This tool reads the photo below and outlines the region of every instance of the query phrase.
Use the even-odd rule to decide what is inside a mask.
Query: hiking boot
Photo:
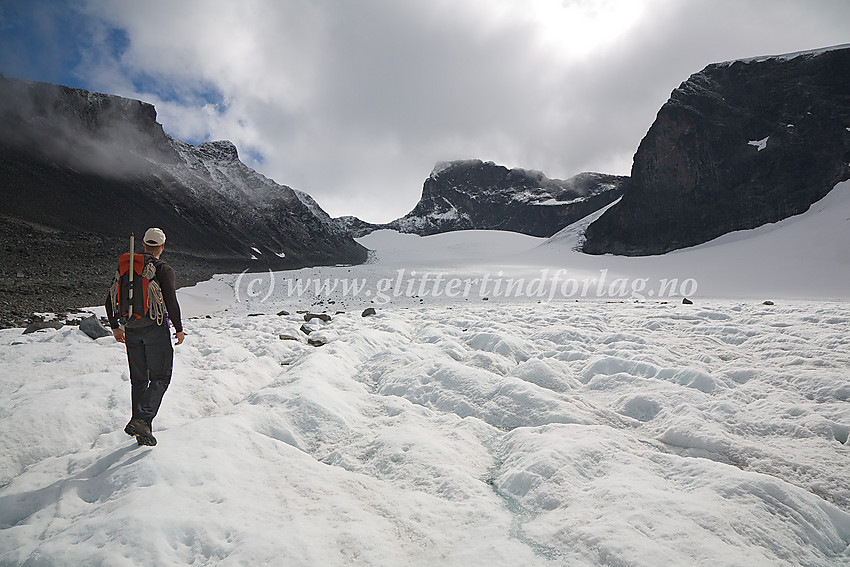
[[[135,436],[135,428],[133,424],[135,419],[131,419],[125,427],[124,430],[125,433],[130,436]]]
[[[136,435],[137,446],[156,446],[157,442],[156,438],[152,436],[142,437],[144,436]]]
[[[138,445],[156,446],[157,442],[151,431],[150,427],[146,421],[138,418],[132,418],[125,428],[125,433],[136,436]]]
[[[127,435],[134,436],[137,434],[136,422],[141,422],[147,425],[148,429],[152,431],[152,424],[150,420],[146,420],[138,418],[132,418],[125,427],[124,431]]]
[[[151,430],[151,424],[146,420],[139,418],[133,417],[124,428],[124,432],[128,435],[133,436],[137,435],[139,431],[145,431],[144,428],[147,424],[147,430]]]

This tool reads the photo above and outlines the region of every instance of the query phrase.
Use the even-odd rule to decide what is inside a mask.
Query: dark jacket
[[[183,332],[180,310],[176,295],[175,282],[176,280],[174,270],[166,263],[160,260],[156,259],[150,254],[144,253],[146,263],[149,259],[153,259],[156,269],[156,279],[160,286],[168,317],[176,332]],[[118,316],[113,311],[112,304],[112,300],[108,294],[105,305],[107,317],[111,328],[115,329],[119,328]],[[148,326],[156,323],[151,319],[146,317],[136,322],[130,323],[129,327]]]

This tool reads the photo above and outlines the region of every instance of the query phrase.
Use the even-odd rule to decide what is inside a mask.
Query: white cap
[[[151,246],[160,246],[164,244],[166,239],[165,233],[161,229],[157,228],[149,228],[146,232],[144,236],[144,244]]]

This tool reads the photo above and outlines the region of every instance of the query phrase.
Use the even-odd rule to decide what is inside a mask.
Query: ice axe
[[[128,319],[131,319],[133,315],[133,289],[134,255],[134,233],[131,233],[130,238],[130,243],[129,264],[130,268],[129,273],[129,304]]]

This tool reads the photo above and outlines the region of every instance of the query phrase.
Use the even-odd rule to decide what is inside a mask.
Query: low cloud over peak
[[[474,0],[454,2],[371,0],[358,3],[296,0],[237,3],[200,0],[136,2],[89,0],[79,12],[67,5],[3,11],[0,20],[5,28],[0,73],[60,83],[142,99],[156,106],[160,122],[171,135],[197,143],[209,139],[232,139],[248,163],[274,180],[311,193],[332,215],[352,214],[377,223],[405,214],[417,200],[423,184],[435,162],[470,157],[541,171],[551,178],[568,178],[584,170],[628,175],[633,154],[660,106],[680,82],[709,63],[768,53],[783,53],[845,42],[850,5],[823,0],[800,3],[760,0],[744,3],[727,0],[560,1]],[[42,32],[17,33],[35,18],[49,23],[51,16],[72,16],[66,37],[50,38],[65,54],[57,66],[56,51],[38,53],[39,33],[48,34],[57,26],[41,25]]]

